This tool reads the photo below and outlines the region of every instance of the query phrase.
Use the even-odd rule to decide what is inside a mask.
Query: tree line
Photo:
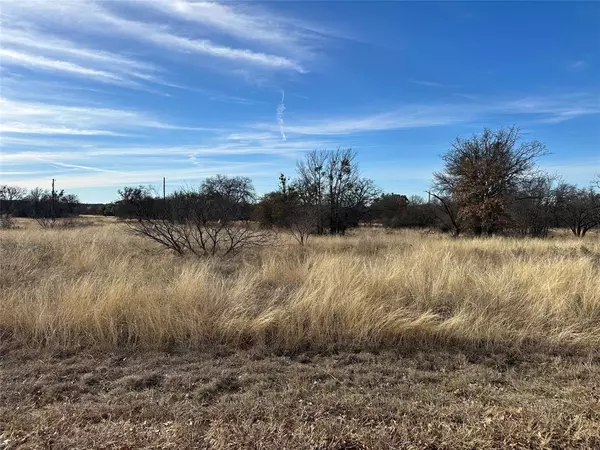
[[[374,181],[361,175],[356,153],[350,149],[338,149],[334,151],[312,151],[297,163],[295,175],[289,177],[280,173],[278,189],[258,197],[249,178],[218,175],[207,179],[197,188],[180,189],[164,197],[145,186],[125,187],[119,191],[119,199],[111,204],[96,206],[95,212],[120,217],[133,232],[148,237],[180,253],[209,254],[229,254],[244,246],[264,244],[272,232],[287,230],[303,245],[311,235],[344,235],[347,230],[363,224],[390,227],[438,228],[454,235],[469,234],[477,236],[498,234],[537,237],[547,236],[550,229],[556,227],[568,228],[575,235],[581,237],[600,224],[600,176],[588,186],[581,187],[564,182],[557,176],[544,173],[537,164],[539,158],[547,154],[545,146],[537,141],[525,141],[516,126],[493,131],[489,129],[468,138],[457,138],[443,158],[444,169],[434,174],[431,188],[424,197],[381,192]],[[38,190],[28,192],[4,185],[0,190],[2,217],[22,216],[40,219],[69,216],[82,210],[75,196]]]
[[[70,218],[78,215],[81,211],[80,202],[77,196],[72,194],[66,194],[64,190],[57,191],[46,190],[39,188],[34,188],[29,190],[16,186],[0,185],[0,228],[13,228],[15,225],[15,217],[35,218],[43,228],[50,227],[56,223],[56,219]]]

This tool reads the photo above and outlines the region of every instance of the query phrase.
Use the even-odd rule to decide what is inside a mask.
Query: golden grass
[[[103,222],[99,226],[66,230],[38,230],[33,227],[0,232],[0,332],[4,339],[30,345],[91,346],[110,348],[121,346],[162,349],[174,346],[201,348],[217,344],[231,346],[263,345],[286,352],[309,348],[357,347],[370,349],[402,345],[480,345],[520,348],[531,345],[550,349],[571,348],[590,350],[600,347],[600,241],[595,234],[582,241],[564,237],[546,240],[520,240],[503,238],[454,240],[440,235],[425,235],[417,231],[360,230],[350,236],[312,238],[303,250],[286,237],[270,248],[229,261],[182,259],[161,251],[153,244],[128,235],[117,223]]]

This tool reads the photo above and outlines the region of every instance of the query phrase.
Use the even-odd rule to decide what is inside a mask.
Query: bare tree
[[[573,185],[562,183],[556,190],[556,200],[557,216],[560,223],[568,227],[575,236],[580,237],[584,237],[587,232],[600,224],[600,194],[592,188],[587,189],[579,188]]]
[[[297,163],[297,171],[298,177],[296,181],[297,190],[304,204],[313,205],[317,216],[317,234],[323,234],[324,230],[324,216],[323,212],[324,200],[327,190],[326,185],[327,180],[326,175],[326,166],[329,155],[329,152],[321,150],[308,153],[305,158]]]
[[[525,180],[521,185],[508,209],[510,217],[510,226],[517,235],[533,237],[544,237],[548,235],[551,224],[552,224],[556,208],[555,197],[555,178],[547,175],[541,175]]]
[[[307,154],[305,159],[299,162],[297,166],[298,177],[294,184],[303,204],[312,205],[317,215],[317,233],[322,234],[325,230],[327,224],[331,234],[343,234],[350,224],[355,226],[361,215],[365,213],[365,209],[375,198],[379,192],[372,181],[366,178],[361,178],[356,161],[356,153],[351,149],[338,149],[332,152],[322,151],[315,151]]]
[[[380,196],[382,192],[370,178],[361,178],[357,176],[355,181],[349,186],[345,194],[343,195],[340,207],[340,211],[344,219],[342,223],[344,228],[349,226],[352,227],[358,226],[361,221],[368,221],[372,220],[373,212],[373,206],[375,202]]]
[[[520,184],[525,180],[536,175],[536,160],[546,153],[545,146],[537,141],[523,142],[518,128],[511,127],[494,131],[485,128],[482,134],[473,136],[469,139],[457,138],[450,151],[443,156],[445,163],[444,171],[434,173],[434,185],[437,192],[437,198],[449,198],[458,205],[458,217],[470,223],[475,234],[480,235],[483,231],[489,234],[501,225],[509,201]]]
[[[308,241],[310,235],[314,233],[317,227],[318,219],[315,208],[310,205],[297,204],[293,206],[292,213],[289,218],[289,230],[296,241],[303,247]]]
[[[15,210],[16,202],[21,201],[26,197],[26,190],[17,186],[2,185],[0,188],[0,228],[7,229],[16,227],[13,215]]]
[[[342,218],[342,210],[344,202],[351,193],[351,190],[356,186],[358,179],[358,174],[354,167],[355,153],[352,149],[339,149],[329,155],[327,167],[326,169],[329,195],[328,196],[330,217],[330,234],[340,234],[344,232],[346,227]]]
[[[461,233],[463,228],[463,224],[459,212],[459,207],[452,199],[447,197],[445,198],[436,194],[432,192],[430,194],[437,200],[438,200],[441,206],[444,213],[445,214],[438,218],[450,229],[453,237],[458,237]]]
[[[245,194],[241,196],[241,190],[231,188],[236,185],[235,180],[220,176],[219,180],[208,179],[197,192],[189,189],[177,191],[166,199],[162,209],[155,209],[152,215],[140,213],[132,220],[126,220],[125,223],[134,234],[147,238],[181,255],[191,254],[198,257],[221,256],[230,256],[244,249],[266,245],[272,241],[275,233],[271,230],[259,229],[244,216],[245,200],[249,198],[246,194],[253,191],[249,182],[243,184]]]

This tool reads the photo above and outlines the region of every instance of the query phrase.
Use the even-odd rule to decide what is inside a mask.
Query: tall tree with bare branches
[[[334,151],[313,151],[297,164],[297,178],[293,184],[303,203],[313,207],[317,215],[317,233],[322,234],[328,226],[330,234],[343,234],[349,226],[355,226],[360,217],[380,192],[371,179],[361,177],[356,159],[356,153],[351,149],[338,148]]]

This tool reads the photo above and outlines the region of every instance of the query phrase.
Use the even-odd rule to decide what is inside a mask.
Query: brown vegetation
[[[594,234],[584,241],[574,239],[526,240],[500,238],[454,240],[441,235],[422,236],[419,232],[362,231],[347,237],[315,237],[303,248],[284,236],[271,246],[228,260],[198,260],[174,256],[151,242],[132,237],[118,223],[105,226],[63,230],[8,230],[1,234],[2,258],[0,280],[0,328],[6,338],[34,345],[64,346],[131,347],[153,349],[177,347],[196,348],[216,344],[236,347],[258,345],[289,352],[309,348],[325,349],[346,347],[379,348],[418,343],[437,346],[453,345],[520,348],[527,345],[543,349],[596,349],[600,342],[600,244]]]
[[[304,353],[289,357],[244,351],[203,354],[192,352],[151,353],[66,351],[13,350],[3,352],[0,373],[0,447],[8,449],[52,448],[57,449],[86,448],[111,449],[151,448],[348,450],[353,449],[425,449],[574,448],[591,449],[600,447],[600,360],[596,357],[570,357],[535,354],[440,351],[317,354]]]
[[[0,448],[273,448],[340,449],[435,448],[597,448],[600,444],[600,357],[600,242],[594,232],[579,240],[565,235],[547,240],[494,238],[458,239],[415,231],[358,230],[345,237],[314,236],[303,247],[284,233],[273,246],[252,250],[233,259],[201,259],[176,256],[150,241],[132,236],[122,224],[105,220],[97,226],[67,229],[39,229],[34,222],[0,233]]]

